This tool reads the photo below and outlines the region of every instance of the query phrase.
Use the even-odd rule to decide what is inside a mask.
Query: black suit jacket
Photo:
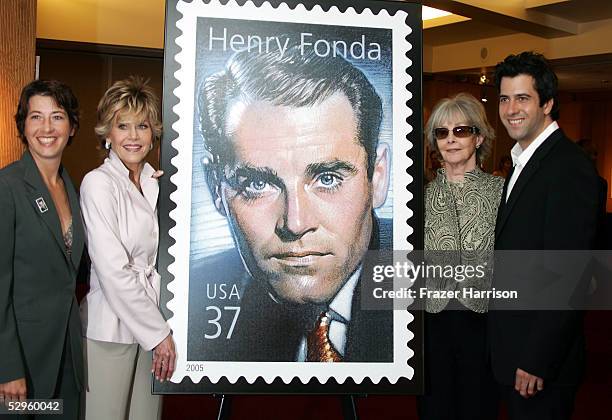
[[[275,302],[262,284],[251,277],[246,271],[237,250],[230,250],[192,265],[190,272],[188,360],[227,361],[295,361],[299,345],[305,333],[312,325],[320,309],[305,305],[293,305]],[[372,281],[364,278],[369,270],[365,267],[353,293],[351,320],[347,327],[347,338],[344,360],[359,362],[391,362],[393,358],[393,310],[361,310],[361,281]],[[392,220],[376,219],[369,249],[391,249]],[[240,311],[232,328],[237,307]],[[231,338],[227,337],[231,329]]]
[[[496,225],[496,250],[584,250],[593,249],[599,202],[597,174],[592,163],[581,150],[558,129],[550,135],[534,153],[517,179],[507,203],[505,199],[509,176],[504,187]],[[576,384],[580,381],[584,368],[584,341],[582,325],[582,313],[578,311],[525,311],[492,311],[489,316],[489,338],[492,366],[496,379],[503,384],[513,385],[517,367],[545,379],[545,383]],[[495,263],[495,286],[499,284],[498,280],[514,268]]]
[[[83,369],[80,321],[77,302],[74,294],[76,278],[84,247],[84,233],[77,194],[66,170],[60,168],[72,211],[73,241],[71,256],[66,253],[59,218],[49,192],[30,153],[26,151],[20,160],[0,170],[0,237],[2,241],[0,262],[0,384],[23,377],[27,378],[28,398],[51,398],[55,390],[65,343],[69,346],[77,384],[82,385]]]

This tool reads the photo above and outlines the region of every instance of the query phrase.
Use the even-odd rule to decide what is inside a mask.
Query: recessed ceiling
[[[569,92],[612,91],[612,55],[606,54],[607,55],[589,56],[568,59],[550,60],[559,80],[559,90]],[[488,80],[487,84],[492,84],[494,68],[490,67],[485,69],[476,68],[450,72],[437,73],[436,76],[447,79],[449,76],[458,81],[476,83],[484,71],[487,76]]]
[[[532,9],[546,14],[582,23],[598,20],[602,19],[606,17],[612,16],[612,1],[608,0],[574,0],[536,7]]]
[[[569,60],[559,60],[553,63],[559,82],[560,89],[568,91],[591,91],[612,90],[612,56],[606,55],[607,56],[582,57]]]
[[[507,35],[516,33],[517,32],[503,27],[493,25],[479,21],[470,20],[442,26],[437,26],[423,31],[423,43],[426,45],[437,46],[475,40],[485,38]]]
[[[612,0],[524,0],[524,2],[504,0],[485,2],[481,0],[422,0],[423,4],[465,16],[471,20],[428,28],[423,30],[423,41],[426,46],[436,47],[514,34],[524,33],[547,39],[563,39],[581,34],[592,26],[584,26],[587,22],[601,21],[600,25],[605,25],[605,19],[612,19]],[[575,57],[551,60],[559,79],[559,88],[569,92],[612,90],[612,54],[610,49],[595,48],[603,53],[590,53],[598,55],[579,55],[581,50],[575,51]],[[482,72],[481,67],[438,74],[457,77],[476,81]],[[523,49],[530,49],[528,45],[516,47]],[[601,39],[601,43],[610,43],[610,40]],[[492,68],[485,69],[491,77]],[[436,60],[444,60],[443,56]],[[584,49],[581,54],[587,54]]]

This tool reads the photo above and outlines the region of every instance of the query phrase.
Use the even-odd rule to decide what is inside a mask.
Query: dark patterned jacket
[[[444,169],[440,169],[436,178],[427,185],[425,192],[425,252],[427,263],[431,266],[485,265],[487,274],[481,278],[474,276],[470,279],[450,278],[443,276],[427,276],[425,284],[429,290],[456,290],[460,288],[471,288],[477,290],[490,290],[492,265],[492,253],[494,246],[495,222],[504,181],[503,178],[491,175],[477,168],[465,174],[463,183],[452,183],[448,181]],[[486,312],[488,301],[483,298],[461,298],[457,299],[467,308],[476,312]],[[426,311],[434,313],[442,311],[447,305],[450,299],[446,298],[431,298],[426,300]]]

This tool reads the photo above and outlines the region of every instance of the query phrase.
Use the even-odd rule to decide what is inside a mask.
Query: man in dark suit
[[[505,183],[496,226],[496,250],[552,251],[557,250],[587,250],[593,247],[598,208],[598,182],[594,166],[576,144],[570,141],[558,126],[559,106],[557,96],[557,78],[542,55],[525,52],[507,58],[496,66],[496,83],[499,90],[499,115],[510,136],[518,142],[511,151],[514,167]],[[572,414],[574,397],[584,369],[584,343],[581,311],[540,310],[529,308],[533,310],[509,311],[492,311],[489,318],[490,347],[492,368],[508,406],[510,419],[568,420]],[[496,263],[496,284],[514,268]],[[513,278],[505,278],[507,285],[512,286]],[[531,277],[538,281],[545,281],[542,277]]]
[[[381,99],[364,74],[342,57],[321,57],[312,52],[303,52],[297,45],[282,52],[257,53],[246,51],[236,53],[227,64],[225,70],[206,79],[200,91],[201,129],[209,156],[206,163],[207,181],[216,207],[228,220],[237,251],[212,257],[190,269],[189,324],[193,331],[203,331],[203,336],[190,335],[188,357],[200,360],[316,361],[392,361],[392,311],[360,311],[361,284],[368,275],[367,249],[391,248],[391,221],[377,219],[373,210],[385,202],[389,179],[388,146],[377,143],[382,111]]]

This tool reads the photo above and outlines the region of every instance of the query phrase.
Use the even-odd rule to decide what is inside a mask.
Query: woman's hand
[[[15,380],[4,383],[0,383],[0,404],[9,401],[22,401],[26,399],[27,394],[27,390],[26,381],[24,377],[19,379]]]
[[[175,350],[175,346],[171,333],[166,338],[155,347],[153,354],[152,373],[154,373],[156,379],[162,382],[171,378],[175,368],[175,361],[176,355]]]

